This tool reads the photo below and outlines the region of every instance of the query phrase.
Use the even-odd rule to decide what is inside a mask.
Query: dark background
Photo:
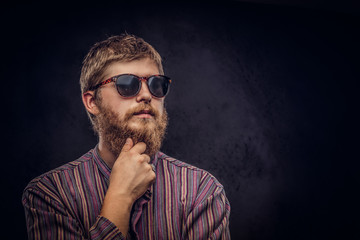
[[[67,4],[9,4],[1,7],[1,30],[2,124],[3,128],[1,189],[4,239],[26,239],[25,219],[21,203],[22,190],[31,179],[47,171],[81,156],[97,143],[81,101],[78,81],[83,57],[94,43],[125,31],[142,37],[156,48],[164,58],[165,73],[173,78],[173,85],[166,103],[170,119],[168,131],[162,150],[169,155],[209,171],[223,184],[231,204],[230,227],[233,239],[356,239],[359,235],[359,166],[358,149],[359,35],[359,7],[349,2],[295,1],[289,4],[284,1],[256,1],[246,2],[160,4],[156,3],[75,5]]]

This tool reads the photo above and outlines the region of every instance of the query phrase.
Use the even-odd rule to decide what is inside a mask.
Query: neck
[[[114,156],[114,155],[109,149],[106,145],[104,141],[100,135],[99,140],[98,149],[100,157],[101,157],[110,168],[112,168],[117,158],[117,156]]]

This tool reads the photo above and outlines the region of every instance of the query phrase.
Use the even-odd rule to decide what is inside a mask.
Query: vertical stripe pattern
[[[141,239],[230,239],[229,224],[230,206],[223,187],[210,173],[170,157],[159,151],[152,160],[156,168],[156,181],[151,187],[151,191],[145,194],[134,203],[132,213],[128,238]],[[32,180],[24,190],[22,201],[25,211],[29,239],[125,239],[117,227],[107,219],[99,215],[102,203],[108,187],[111,170],[100,157],[96,147],[77,160],[76,160],[44,174]]]

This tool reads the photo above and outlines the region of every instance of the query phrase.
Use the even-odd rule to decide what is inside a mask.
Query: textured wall
[[[359,164],[355,159],[357,98],[359,86],[358,44],[359,16],[291,7],[269,6],[234,3],[218,5],[115,5],[82,8],[58,6],[48,7],[46,12],[39,4],[7,7],[0,19],[4,26],[2,69],[3,75],[3,124],[5,155],[3,173],[1,177],[2,189],[7,195],[1,211],[10,219],[8,229],[16,230],[20,239],[25,236],[25,223],[20,200],[22,190],[31,179],[46,171],[77,158],[94,146],[98,140],[93,134],[81,102],[78,82],[82,59],[93,43],[107,37],[126,31],[140,36],[157,48],[164,59],[165,71],[174,81],[166,103],[170,119],[168,133],[162,149],[167,154],[209,171],[224,185],[232,207],[230,227],[233,239],[318,239],[355,234],[356,219],[352,215],[358,210],[355,204],[359,198],[350,190],[359,184],[358,170]]]

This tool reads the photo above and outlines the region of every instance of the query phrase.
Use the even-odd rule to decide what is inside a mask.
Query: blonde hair
[[[84,59],[80,77],[80,85],[82,94],[98,84],[103,80],[105,70],[112,62],[126,62],[146,58],[152,59],[158,66],[160,74],[163,74],[162,60],[160,54],[148,43],[141,38],[130,34],[125,33],[120,35],[111,37],[94,45]]]

